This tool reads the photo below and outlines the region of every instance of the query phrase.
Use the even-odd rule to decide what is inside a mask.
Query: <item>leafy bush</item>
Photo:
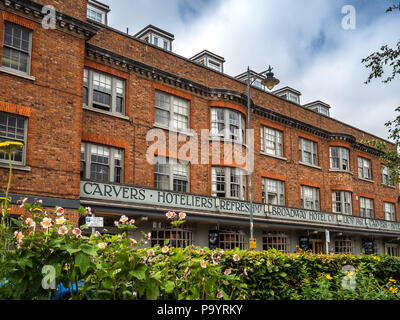
[[[65,219],[62,207],[57,207],[51,216],[42,208],[40,201],[30,204],[24,201],[20,204],[30,213],[31,218],[13,221],[20,227],[14,234],[14,249],[1,254],[0,279],[8,279],[0,285],[0,299],[50,299],[56,297],[56,288],[60,283],[71,288],[74,284],[78,289],[70,292],[72,299],[195,299],[297,299],[318,300],[341,299],[399,299],[400,259],[388,256],[314,255],[308,253],[284,254],[273,249],[268,251],[213,250],[191,246],[184,249],[168,247],[168,241],[162,246],[144,248],[151,234],[144,234],[139,241],[125,237],[125,230],[136,228],[133,221],[124,216],[116,223],[123,233],[116,235],[93,234],[89,237],[82,236],[81,229],[75,228]],[[44,280],[51,279],[42,272],[44,266],[54,266],[56,285],[51,288]],[[178,228],[184,221],[185,215],[168,212],[167,216]],[[351,265],[355,272],[342,272],[342,267]],[[90,208],[80,207],[80,214],[90,214]],[[355,283],[353,288],[345,283]]]

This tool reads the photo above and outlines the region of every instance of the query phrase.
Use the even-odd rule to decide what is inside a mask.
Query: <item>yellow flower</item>
[[[5,142],[0,143],[0,151],[2,151],[8,153],[12,153],[17,150],[23,147],[23,143],[10,141],[7,141]]]
[[[328,273],[326,276],[326,279],[331,280],[332,278]]]
[[[389,278],[389,282],[396,283],[396,280],[391,277]]]
[[[398,288],[390,287],[389,286],[389,290],[390,292],[396,294],[394,293],[398,293]]]

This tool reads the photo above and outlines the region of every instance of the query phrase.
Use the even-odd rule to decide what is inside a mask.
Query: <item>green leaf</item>
[[[97,254],[97,252],[98,248],[97,248],[94,246],[93,246],[86,244],[82,244],[80,247],[81,250],[85,253],[91,256],[96,256]]]
[[[141,263],[137,265],[135,269],[129,272],[130,275],[140,280],[141,280],[145,279],[147,267],[145,264],[143,264]]]
[[[175,287],[175,285],[173,281],[168,281],[164,283],[162,284],[164,285],[162,285],[166,292],[167,293],[172,293]]]
[[[89,258],[85,253],[81,252],[79,252],[75,257],[75,264],[80,270],[83,276],[84,275],[85,275],[89,267],[90,262]]]
[[[108,278],[104,280],[103,283],[103,287],[107,289],[111,289],[113,288],[113,284],[111,279],[109,278]]]

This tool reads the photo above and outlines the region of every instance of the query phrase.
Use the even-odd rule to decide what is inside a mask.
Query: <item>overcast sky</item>
[[[395,0],[305,0],[301,1],[297,0],[101,0],[110,6],[109,25],[124,32],[129,26],[129,33],[134,34],[147,25],[152,24],[175,35],[173,52],[188,58],[205,49],[225,58],[224,70],[228,75],[235,76],[245,71],[249,65],[252,70],[259,72],[264,71],[269,64],[274,67],[275,76],[281,81],[277,88],[289,86],[301,92],[301,105],[317,100],[323,101],[331,105],[331,116],[346,123],[383,138],[387,138],[387,130],[384,123],[395,118],[394,109],[400,105],[400,77],[388,84],[384,84],[379,80],[373,80],[369,85],[364,84],[369,72],[360,61],[385,44],[394,47],[400,37],[400,11],[385,13],[386,8],[395,3]],[[342,26],[342,21],[346,14],[341,14],[344,5],[352,5],[355,9],[355,30],[345,30]]]

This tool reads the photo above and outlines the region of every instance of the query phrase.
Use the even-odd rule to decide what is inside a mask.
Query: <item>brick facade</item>
[[[100,30],[90,39],[85,41],[85,36],[58,27],[54,30],[44,30],[37,19],[15,9],[0,5],[0,61],[5,20],[32,29],[31,75],[34,81],[0,71],[0,112],[21,115],[28,119],[26,166],[30,170],[14,170],[11,194],[76,200],[80,200],[80,147],[82,141],[124,149],[124,184],[154,188],[154,166],[146,162],[146,152],[152,143],[145,140],[148,131],[154,127],[156,89],[190,101],[190,129],[200,135],[202,129],[210,129],[210,107],[226,108],[238,111],[247,117],[247,88],[245,84],[229,76],[216,72],[170,52],[158,48],[108,27],[95,26]],[[262,177],[285,181],[285,206],[299,208],[301,204],[300,189],[302,185],[320,188],[320,211],[332,212],[332,190],[352,191],[353,216],[360,216],[359,197],[373,198],[375,209],[375,219],[384,219],[383,201],[395,204],[396,220],[400,220],[398,202],[398,187],[383,187],[379,157],[369,147],[362,152],[353,143],[316,134],[312,128],[318,128],[327,133],[350,135],[357,141],[376,137],[338,121],[309,110],[264,91],[252,87],[252,99],[254,104],[306,126],[296,126],[264,117],[257,112],[253,112],[252,119],[254,146],[253,201],[262,203]],[[125,118],[83,108],[83,72],[85,67],[106,73],[125,80]],[[217,162],[206,164],[195,164],[190,166],[190,193],[211,196],[211,167],[225,162],[221,157]],[[283,131],[283,158],[276,158],[261,153],[261,125]],[[74,0],[75,6],[60,0],[46,1],[36,0],[37,4],[52,4],[59,11],[86,23],[86,1]],[[330,170],[329,146],[342,146],[350,150],[350,172],[337,172]],[[318,168],[299,164],[299,136],[318,143]],[[370,159],[372,164],[372,183],[358,178],[358,155]],[[206,95],[181,83],[190,82],[205,90],[226,90],[240,98],[235,101],[223,98],[224,94]],[[114,53],[112,59],[88,54],[88,45]],[[153,73],[124,67],[124,60],[133,61],[144,68],[153,68],[157,72]],[[7,179],[7,168],[0,168],[0,185],[5,186]],[[175,80],[169,81],[161,80],[158,72],[174,75]],[[158,154],[178,159],[177,154]],[[213,151],[210,142],[209,153]],[[180,141],[178,147],[185,143]]]

